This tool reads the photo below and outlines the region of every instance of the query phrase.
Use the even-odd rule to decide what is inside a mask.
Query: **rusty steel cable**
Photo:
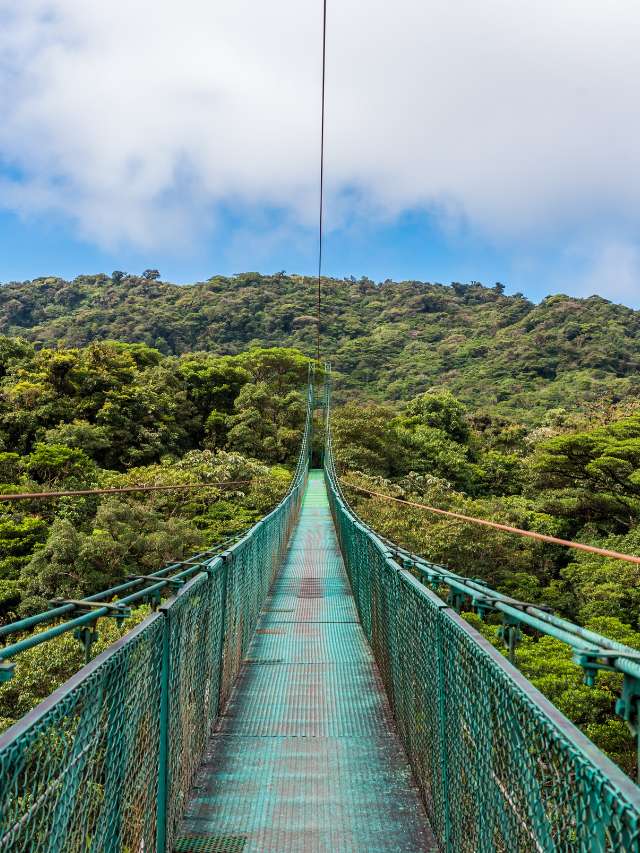
[[[640,557],[568,540],[549,535],[521,529],[513,526],[491,521],[473,516],[437,508],[428,505],[406,500],[382,493],[366,489],[349,482],[341,480],[341,485],[371,496],[395,502],[407,506],[424,510],[431,513],[499,530],[508,533],[526,537],[551,544],[555,544],[596,555],[640,565]]]
[[[71,496],[82,496],[104,494],[181,490],[198,489],[210,487],[224,487],[250,484],[254,480],[240,480],[236,481],[222,481],[205,483],[185,484],[178,484],[162,486],[135,486],[94,489],[87,489],[56,491],[24,493],[0,494],[0,502],[4,501],[53,498]]]

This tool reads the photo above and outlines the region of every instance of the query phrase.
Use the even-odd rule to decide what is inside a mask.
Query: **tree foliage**
[[[228,492],[212,486],[203,491],[78,499],[0,507],[0,616],[32,611],[54,595],[81,596],[235,533],[261,516],[284,491],[297,450],[304,414],[302,390],[316,342],[315,287],[310,279],[281,272],[271,276],[248,273],[184,287],[161,282],[157,269],[135,276],[121,271],[67,281],[52,277],[0,287],[0,382],[0,482],[4,491],[251,479],[251,486]],[[337,375],[333,424],[336,460],[345,481],[414,501],[630,553],[640,553],[640,313],[597,297],[581,300],[558,294],[534,305],[519,294],[507,296],[501,282],[488,289],[479,283],[375,282],[353,278],[324,280],[323,342]],[[640,649],[640,584],[636,566],[567,550],[352,492],[348,492],[360,514],[382,533],[437,562],[485,581],[518,599],[549,604],[560,614]],[[561,643],[527,634],[518,654],[521,670],[624,768],[632,767],[632,748],[624,726],[612,713],[619,685],[614,674],[601,675],[596,690],[581,685],[580,672]],[[62,641],[48,667],[37,655],[26,659],[23,693],[3,693],[25,709],[36,698],[35,667],[62,679],[55,657],[66,653]],[[497,625],[477,624],[497,644]]]
[[[306,382],[308,360],[295,350],[254,348],[238,356],[217,356],[203,352],[169,357],[143,343],[101,342],[82,347],[33,350],[29,345],[0,338],[0,360],[5,355],[4,374],[0,379],[0,489],[6,492],[28,492],[249,480],[230,491],[213,486],[204,490],[59,498],[0,504],[0,619],[45,608],[52,597],[80,598],[122,581],[127,573],[145,574],[173,559],[179,559],[252,524],[277,501],[285,489],[297,455],[305,410],[300,386]]]
[[[501,283],[486,288],[477,282],[446,285],[413,281],[375,283],[367,278],[323,279],[323,345],[341,379],[339,392],[344,398],[364,390],[378,400],[410,400],[438,383],[475,410],[540,424],[548,410],[560,407],[585,409],[596,404],[634,398],[640,390],[640,313],[598,297],[579,299],[563,295],[549,296],[536,306],[519,294],[507,296]],[[311,278],[281,273],[269,276],[251,272],[229,277],[217,276],[189,287],[156,281],[157,270],[147,270],[141,277],[116,271],[111,275],[81,276],[70,282],[52,276],[0,287],[0,332],[48,347],[63,341],[69,346],[82,346],[109,338],[145,344],[167,355],[206,350],[221,355],[236,355],[253,346],[272,347],[291,346],[312,357],[316,347],[315,284]],[[0,352],[0,365],[13,356]]]
[[[445,389],[433,388],[398,407],[350,403],[334,409],[333,426],[336,459],[345,483],[419,503],[550,535],[574,539],[623,553],[640,554],[640,419],[634,401],[607,407],[601,406],[580,414],[557,407],[537,427],[467,409]],[[640,570],[636,565],[555,546],[373,497],[345,486],[357,511],[380,533],[431,560],[467,576],[481,578],[495,588],[522,601],[548,604],[559,614],[640,650]],[[595,688],[584,686],[582,670],[572,660],[569,648],[554,639],[525,634],[518,656],[518,665],[537,687],[629,773],[635,768],[635,745],[623,721],[615,716],[615,704],[622,678],[611,673],[601,674]],[[497,644],[497,625],[484,625],[470,614],[469,619]]]

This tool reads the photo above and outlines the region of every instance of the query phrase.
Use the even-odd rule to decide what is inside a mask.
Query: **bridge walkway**
[[[254,639],[229,702],[203,757],[174,850],[183,852],[212,851],[335,853],[339,851],[424,851],[436,848],[404,751],[398,739],[377,668],[361,628],[335,534],[322,473],[314,470],[310,474],[301,514],[285,558],[264,607]]]

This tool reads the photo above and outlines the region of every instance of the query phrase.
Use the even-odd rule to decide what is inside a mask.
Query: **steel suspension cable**
[[[326,69],[326,34],[327,0],[323,0],[322,54],[321,114],[320,159],[319,225],[318,257],[317,298],[317,361],[320,362],[321,336],[321,318],[322,296],[321,285],[323,242],[323,207],[324,185],[324,141],[325,119],[325,91]]]

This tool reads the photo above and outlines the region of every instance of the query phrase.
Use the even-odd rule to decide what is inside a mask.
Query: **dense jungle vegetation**
[[[199,489],[22,500],[0,503],[0,623],[47,608],[49,600],[57,597],[78,599],[123,582],[128,574],[149,574],[169,562],[185,558],[247,528],[272,508],[286,491],[297,456],[306,407],[307,359],[294,349],[256,349],[233,357],[198,353],[170,358],[143,344],[105,342],[69,349],[38,349],[19,339],[0,338],[0,493],[16,493],[134,486],[234,482],[230,488],[217,485]],[[83,664],[82,645],[69,633],[18,656],[14,678],[0,687],[0,731],[29,710]],[[96,655],[120,634],[113,619],[99,622],[100,637],[91,650]],[[125,629],[145,617],[145,607],[135,609]]]
[[[381,400],[407,400],[434,385],[445,386],[474,410],[482,409],[539,425],[548,410],[557,406],[578,407],[595,400],[614,402],[640,394],[640,313],[594,296],[586,300],[554,295],[535,305],[520,295],[507,296],[501,283],[487,288],[476,282],[446,286],[415,281],[373,283],[370,279],[323,279],[323,349],[342,378],[339,394],[345,399],[365,389],[369,396]],[[313,280],[283,273],[267,276],[251,272],[229,277],[217,276],[189,287],[160,282],[158,270],[147,270],[141,277],[124,274],[81,276],[70,282],[53,277],[0,286],[0,334],[23,337],[42,346],[80,346],[107,339],[144,343],[167,355],[199,350],[234,356],[252,346],[292,346],[311,356],[315,351],[315,288]]]
[[[242,488],[60,499],[52,503],[0,504],[0,619],[34,611],[55,596],[78,598],[114,583],[132,571],[150,571],[243,529],[264,513],[286,490],[301,431],[308,355],[315,349],[312,282],[296,276],[245,274],[184,287],[159,282],[156,270],[141,276],[85,276],[70,282],[49,278],[0,287],[0,382],[0,491],[251,479]],[[344,481],[400,497],[630,553],[640,550],[640,313],[597,297],[582,300],[553,295],[538,305],[494,287],[326,279],[325,349],[336,367],[333,419],[337,460]],[[357,511],[382,533],[431,559],[522,599],[551,605],[558,613],[640,650],[640,571],[632,565],[590,556],[411,510],[349,491]],[[630,774],[635,766],[634,741],[614,710],[621,678],[601,673],[596,688],[586,688],[567,648],[552,639],[524,636],[518,650],[518,666],[553,702]],[[68,636],[22,655],[15,680],[0,689],[0,727],[26,711],[82,663],[79,643]],[[499,648],[498,625],[467,616]],[[96,653],[114,639],[113,621],[104,619]]]
[[[348,484],[432,506],[632,554],[640,554],[640,400],[610,406],[595,404],[578,413],[561,408],[549,410],[539,427],[469,409],[445,388],[435,388],[415,397],[402,407],[374,402],[347,404],[335,410],[333,421],[335,453],[347,495],[358,513],[380,533],[435,562],[467,576],[480,578],[501,591],[525,601],[550,605],[558,614],[640,650],[640,567],[607,559],[443,517],[350,490]],[[623,680],[614,673],[600,673],[595,689],[584,685],[582,669],[572,662],[570,650],[558,640],[524,634],[516,656],[519,668],[571,719],[630,774],[636,767],[635,740],[613,709]],[[482,623],[474,614],[465,615],[502,651],[497,619]]]

